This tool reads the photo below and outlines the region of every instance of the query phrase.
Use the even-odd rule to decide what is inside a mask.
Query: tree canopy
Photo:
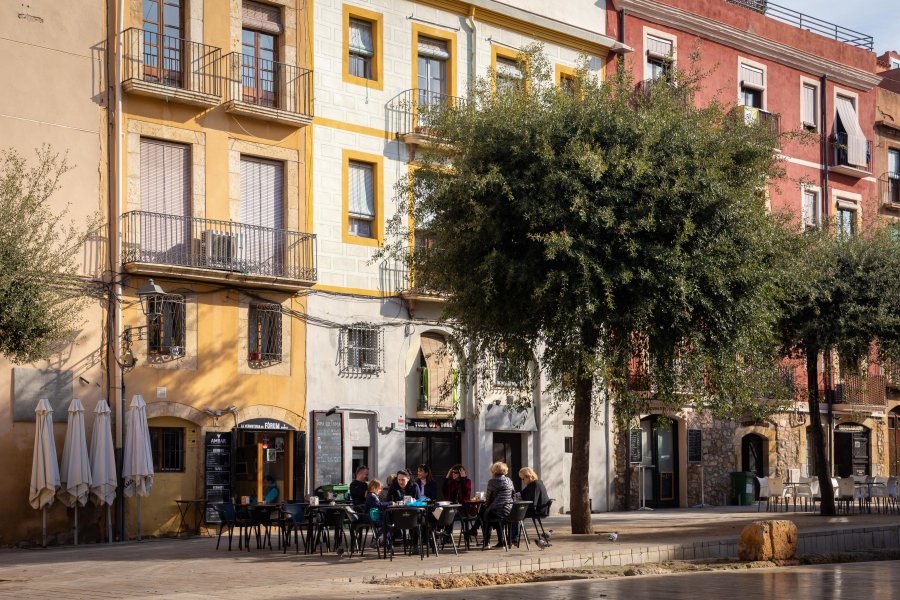
[[[525,79],[512,85],[497,85],[496,74],[476,82],[465,103],[452,109],[419,107],[425,132],[438,142],[418,154],[421,163],[399,188],[400,211],[389,225],[390,240],[383,254],[404,255],[410,236],[409,213],[419,237],[429,238],[409,255],[417,284],[446,293],[445,313],[473,343],[477,363],[498,350],[523,357],[534,351],[558,399],[571,408],[574,416],[571,506],[574,532],[590,532],[587,490],[589,424],[598,403],[611,399],[622,427],[651,401],[671,411],[696,400],[721,413],[756,411],[759,383],[772,369],[775,347],[773,333],[788,250],[784,227],[766,211],[766,182],[783,174],[775,154],[779,135],[761,123],[749,124],[722,102],[695,108],[693,97],[704,76],[674,70],[664,79],[636,84],[622,67],[602,85],[584,66],[570,86],[554,86],[547,59],[534,47],[520,57]],[[636,365],[644,379],[643,394],[634,389]]]
[[[0,150],[0,238],[0,352],[14,363],[26,363],[49,357],[59,342],[70,339],[78,323],[83,305],[84,291],[77,279],[77,251],[85,236],[66,222],[66,211],[49,205],[50,197],[60,189],[60,179],[69,168],[65,159],[45,147],[36,152],[35,160],[31,162],[14,150]]]

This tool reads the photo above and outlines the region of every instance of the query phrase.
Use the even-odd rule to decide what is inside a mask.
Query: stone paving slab
[[[553,546],[544,551],[520,549],[461,552],[458,557],[446,552],[439,557],[396,557],[394,561],[379,559],[369,550],[364,557],[342,558],[265,550],[237,551],[215,550],[215,538],[199,537],[183,540],[160,539],[120,544],[21,550],[0,550],[0,597],[59,598],[107,598],[138,597],[198,598],[221,597],[227,588],[229,596],[277,598],[324,596],[329,599],[356,596],[364,582],[372,579],[475,572],[505,573],[551,568],[632,564],[668,560],[735,556],[738,531],[747,523],[758,518],[791,518],[799,525],[801,552],[859,549],[869,546],[890,547],[900,546],[900,518],[896,515],[856,515],[827,518],[806,514],[767,514],[733,508],[719,509],[655,511],[651,513],[610,513],[595,516],[595,526],[603,535],[571,536],[566,516],[549,518],[546,525],[554,530]],[[605,533],[619,531],[618,542],[607,541]]]

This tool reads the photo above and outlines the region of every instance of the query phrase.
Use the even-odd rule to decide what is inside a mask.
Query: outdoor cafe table
[[[191,530],[188,526],[187,520],[187,516],[193,507],[195,522],[195,526],[192,530],[198,534],[201,526],[206,500],[202,499],[179,499],[175,501],[179,512],[180,518],[179,528],[176,531],[176,537],[180,536],[182,532],[190,534]]]
[[[308,503],[299,503],[304,509],[307,526],[306,544],[305,553],[309,554],[315,551],[315,544],[317,517],[320,514],[324,520],[324,512],[331,510],[346,510],[352,506],[348,503],[344,502],[323,502],[316,505],[312,505]]]

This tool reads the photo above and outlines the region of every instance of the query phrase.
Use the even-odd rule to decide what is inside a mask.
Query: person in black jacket
[[[547,516],[547,505],[550,500],[545,486],[539,478],[537,473],[530,467],[524,467],[518,471],[523,484],[521,495],[522,501],[529,501],[533,504],[527,509],[526,518],[531,518],[538,517],[542,518]],[[510,542],[514,544],[518,543],[518,531],[515,531],[514,537]]]
[[[416,499],[426,498],[430,500],[438,500],[438,494],[439,494],[437,482],[433,480],[432,471],[428,465],[423,464],[418,466],[416,479],[413,483],[416,488]]]
[[[409,472],[404,469],[398,470],[394,480],[389,487],[387,496],[385,499],[389,501],[402,502],[405,496],[409,496],[416,499],[416,489],[411,480]]]
[[[367,485],[369,470],[367,466],[360,466],[355,470],[354,479],[349,486],[349,493],[351,502],[355,506],[365,505],[367,492]]]

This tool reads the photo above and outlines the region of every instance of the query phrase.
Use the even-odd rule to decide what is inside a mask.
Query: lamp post
[[[124,464],[124,451],[126,400],[125,371],[134,367],[137,361],[131,350],[131,331],[136,330],[147,329],[148,325],[141,325],[136,327],[125,327],[121,337],[125,347],[123,357],[128,356],[126,361],[117,361],[120,370],[121,386],[119,413],[121,421],[120,437],[116,451],[117,457],[119,492],[116,497],[117,507],[117,525],[120,541],[125,541],[124,488],[124,481],[122,475]],[[158,299],[166,292],[150,278],[147,283],[136,290],[143,314],[148,318],[148,322],[158,319],[161,313],[161,303]]]

